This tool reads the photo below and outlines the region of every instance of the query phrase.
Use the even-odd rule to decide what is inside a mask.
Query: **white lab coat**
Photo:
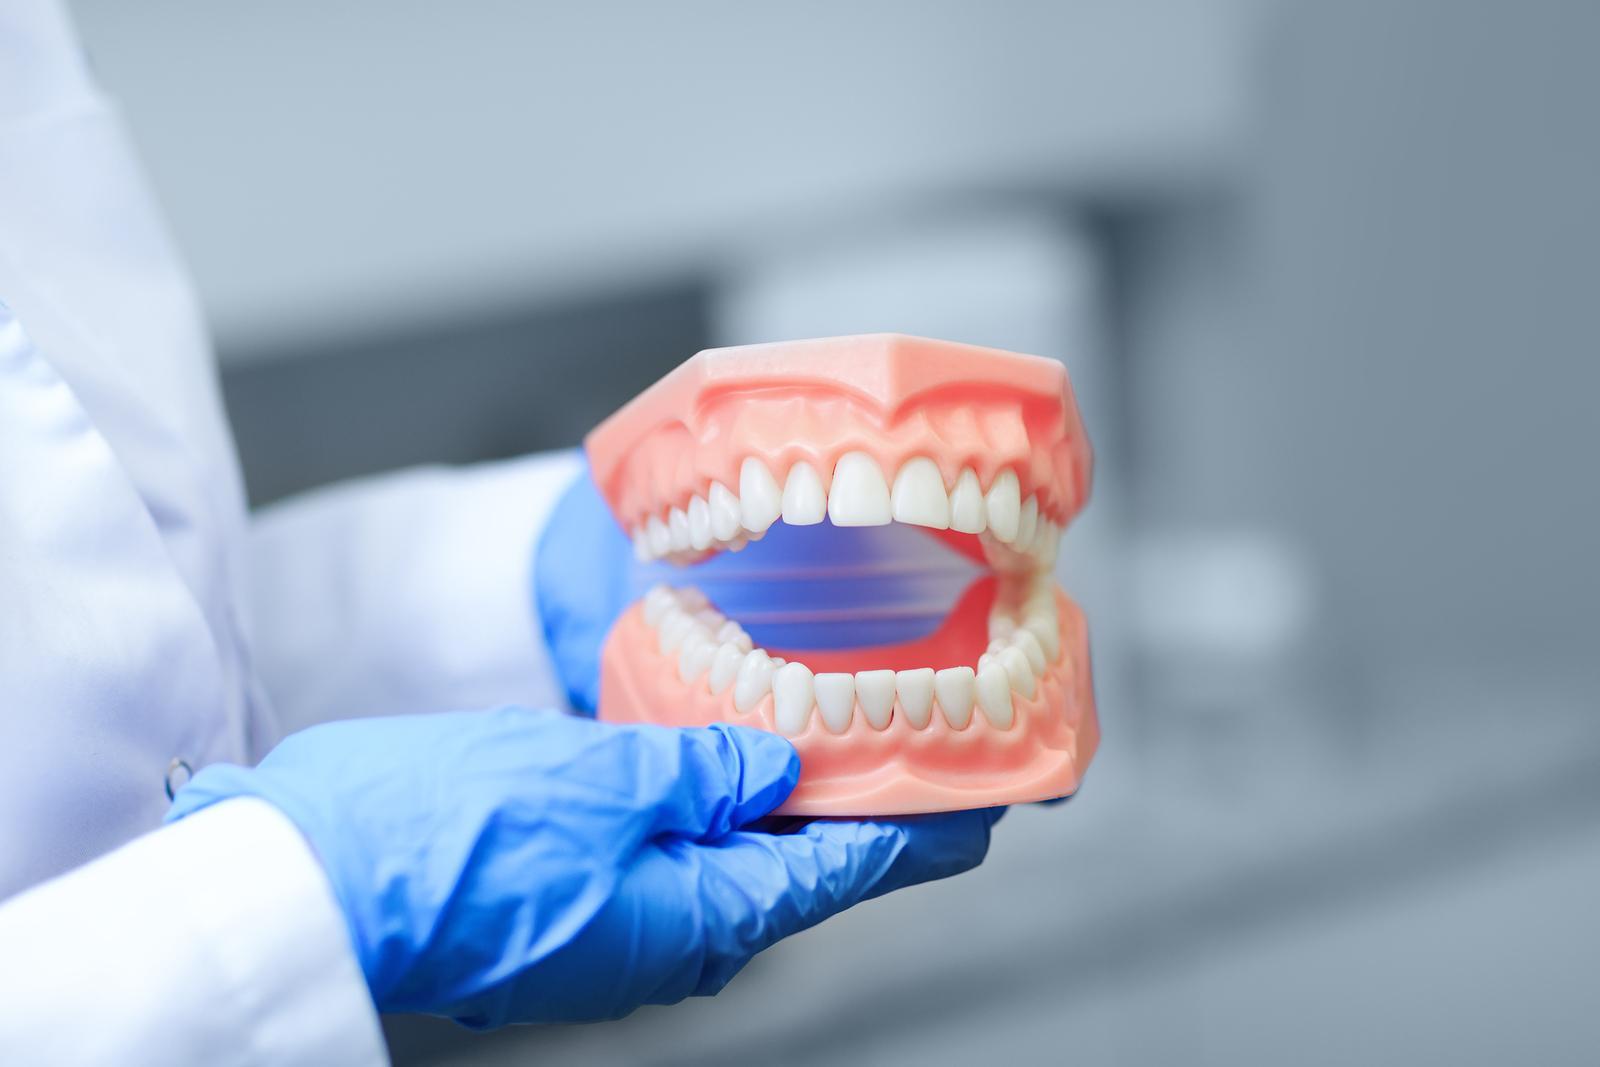
[[[331,887],[304,839],[278,811],[256,800],[235,800],[161,830],[169,769],[259,758],[283,733],[324,719],[514,702],[548,707],[564,702],[531,610],[530,561],[547,510],[577,470],[569,453],[454,471],[425,469],[324,491],[249,519],[206,339],[188,286],[141,182],[117,115],[89,80],[65,14],[55,0],[9,0],[0,6],[0,902],[0,1062],[382,1063],[387,1056]]]

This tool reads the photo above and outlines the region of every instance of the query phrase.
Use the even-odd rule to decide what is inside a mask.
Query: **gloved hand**
[[[714,993],[763,948],[866,898],[970,868],[982,860],[998,810],[888,821],[812,822],[793,835],[766,834],[750,826],[784,800],[797,779],[799,762],[787,739],[734,725],[687,730],[599,723],[554,713],[506,709],[330,723],[288,737],[255,768],[208,766],[177,794],[168,822],[230,797],[256,795],[280,808],[306,835],[325,868],[348,922],[355,950],[379,1010],[445,1013],[470,1026],[612,1018],[644,1005]]]

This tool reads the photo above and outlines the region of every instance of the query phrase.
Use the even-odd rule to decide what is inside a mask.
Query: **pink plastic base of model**
[[[749,635],[700,599],[647,598],[620,617],[603,648],[599,717],[689,727],[725,721],[789,735],[802,759],[800,784],[779,812],[807,816],[893,815],[992,806],[1061,797],[1074,792],[1099,740],[1081,610],[1049,579],[1060,529],[1080,509],[1088,492],[1092,460],[1063,367],[1052,360],[924,339],[882,335],[711,350],[694,356],[603,423],[585,441],[594,476],[612,511],[634,538],[640,558],[688,563],[760,538],[772,522],[880,525],[893,520],[923,526],[1002,574],[976,582],[934,635],[901,645],[830,651],[752,649]],[[898,672],[965,673],[938,702],[882,677]],[[754,659],[731,681],[737,656]]]
[[[858,720],[843,734],[830,733],[817,717],[793,742],[801,757],[802,773],[798,786],[778,813],[809,816],[856,816],[910,814],[1030,802],[1067,796],[1075,791],[1100,739],[1089,668],[1087,636],[1081,611],[1064,593],[1056,592],[1062,655],[1047,667],[1031,700],[1014,694],[1015,721],[1005,730],[996,729],[980,712],[962,729],[955,729],[935,710],[924,727],[916,728],[897,701],[889,727],[880,731]],[[713,696],[702,679],[688,685],[680,679],[676,656],[658,653],[654,628],[644,621],[641,604],[634,604],[618,621],[603,650],[600,713],[604,720],[701,727],[721,722],[774,730],[774,705],[770,693],[747,713],[735,710],[731,689]],[[833,653],[889,663],[895,654]],[[993,588],[975,594],[985,615]]]

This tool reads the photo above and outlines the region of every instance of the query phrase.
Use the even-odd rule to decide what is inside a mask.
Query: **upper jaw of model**
[[[728,721],[763,726],[793,738],[802,755],[803,779],[786,810],[814,814],[884,814],[1036,799],[1072,792],[1096,740],[1081,615],[1050,577],[1061,529],[1085,501],[1092,463],[1063,368],[1053,360],[895,335],[882,335],[710,350],[689,360],[598,427],[586,441],[595,478],[642,560],[690,563],[763,537],[772,525],[923,526],[987,563],[996,573],[972,586],[935,633],[902,644],[782,653],[759,648],[696,589],[656,587],[618,623],[604,650],[601,716],[682,724]]]

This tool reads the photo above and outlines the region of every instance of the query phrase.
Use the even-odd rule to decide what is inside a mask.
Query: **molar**
[[[1054,662],[1060,655],[1061,647],[1058,623],[1053,615],[1047,616],[1040,615],[1029,617],[1022,628],[1033,635],[1040,645],[1049,662]]]
[[[695,624],[694,620],[680,608],[672,608],[665,613],[658,629],[658,649],[663,656],[676,651]]]
[[[1035,535],[1028,551],[1041,569],[1050,569],[1054,565],[1060,541],[1060,528],[1048,519],[1041,515],[1038,521]]]
[[[657,583],[648,590],[643,601],[643,616],[646,622],[653,626],[658,625],[665,613],[671,608],[677,606],[677,599],[671,590],[663,584]]]
[[[827,515],[835,526],[872,526],[889,524],[891,516],[889,488],[875,459],[863,452],[851,451],[842,455],[836,463],[827,502]],[[795,472],[791,470],[790,483],[794,482]]]
[[[1025,629],[1015,631],[1009,638],[1015,647],[1022,651],[1036,675],[1042,675],[1048,661],[1041,643],[1033,632]]]
[[[718,646],[705,632],[697,628],[684,639],[679,656],[678,665],[680,679],[686,683],[692,683],[708,670]]]
[[[938,466],[929,457],[919,456],[908,460],[903,464],[895,478],[892,497],[892,513],[895,521],[938,529],[948,529],[951,523],[951,507]]]
[[[753,647],[753,642],[743,628],[736,622],[732,620],[727,620],[715,631],[715,639],[719,642],[736,646],[743,652],[751,651]]]
[[[827,498],[818,473],[812,465],[805,461],[798,461],[790,468],[781,498],[781,516],[786,525],[812,525],[822,522],[827,510]]]

